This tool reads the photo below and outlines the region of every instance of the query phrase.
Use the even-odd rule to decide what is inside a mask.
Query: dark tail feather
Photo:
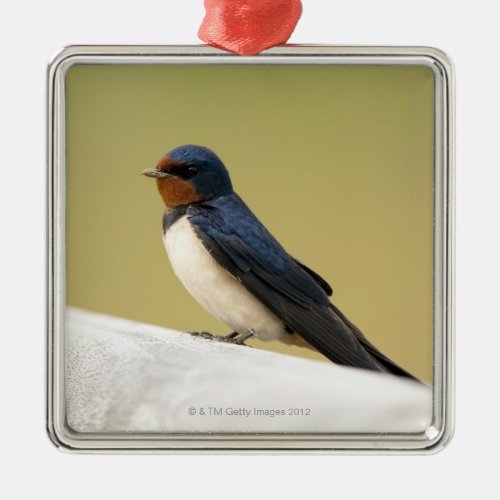
[[[350,322],[344,314],[332,304],[332,307],[335,312],[351,330],[359,341],[365,350],[383,367],[385,371],[392,374],[410,379],[423,384],[423,382],[402,368],[386,356],[375,347],[354,324]]]
[[[365,339],[359,340],[367,352],[390,373],[399,376],[405,377],[413,380],[417,382],[422,383],[421,381],[407,371],[402,368],[391,360]]]

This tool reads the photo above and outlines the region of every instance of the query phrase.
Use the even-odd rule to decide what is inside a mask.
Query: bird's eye
[[[183,164],[181,165],[174,165],[174,166],[170,168],[170,172],[173,174],[185,179],[188,179],[194,176],[198,173],[198,167],[194,165],[189,165]]]

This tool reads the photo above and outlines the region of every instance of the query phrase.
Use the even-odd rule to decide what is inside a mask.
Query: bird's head
[[[174,149],[162,157],[155,168],[146,169],[142,174],[149,177],[156,178],[158,189],[166,206],[170,208],[213,199],[233,193],[231,181],[228,173],[223,163],[215,153],[206,147],[191,145],[184,145]]]

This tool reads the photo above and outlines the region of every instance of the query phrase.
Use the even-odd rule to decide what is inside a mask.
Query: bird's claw
[[[224,336],[211,334],[211,333],[203,331],[199,332],[191,332],[190,330],[189,334],[206,339],[221,342],[239,345],[246,345],[245,342],[247,340],[253,335],[253,331],[249,331],[242,335],[240,335],[236,332],[232,332]]]
[[[205,331],[195,332],[197,331],[189,331],[188,333],[193,336],[195,336],[211,340],[219,340],[219,336],[215,335]]]

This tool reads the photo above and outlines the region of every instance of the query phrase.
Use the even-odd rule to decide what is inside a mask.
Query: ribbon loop
[[[285,44],[293,32],[302,13],[302,5],[300,0],[204,0],[206,14],[198,33],[200,39],[210,45],[242,55],[253,55],[273,46]]]

